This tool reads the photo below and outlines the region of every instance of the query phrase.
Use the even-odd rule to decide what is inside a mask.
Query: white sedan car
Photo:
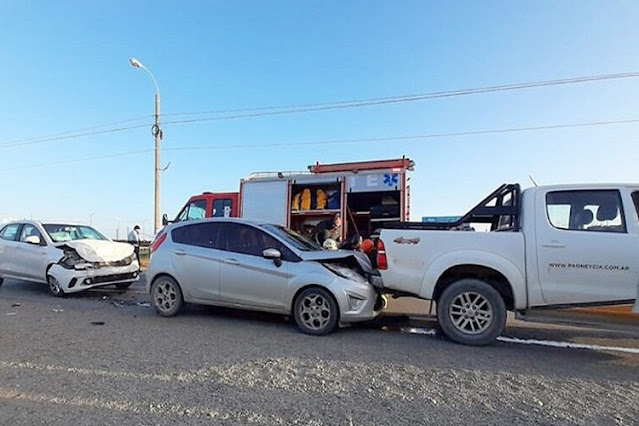
[[[67,293],[80,292],[91,288],[112,285],[120,289],[128,288],[131,284],[139,279],[139,265],[132,244],[113,242],[90,226],[58,223],[43,223],[31,221],[18,221],[4,225],[0,230],[0,285],[4,279],[13,279],[46,283],[54,296],[62,296]]]

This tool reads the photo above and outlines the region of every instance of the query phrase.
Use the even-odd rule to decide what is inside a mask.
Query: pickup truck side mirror
[[[39,245],[41,244],[41,240],[39,236],[35,235],[32,235],[25,238],[24,241],[25,242],[29,244],[35,245]]]
[[[269,249],[265,249],[262,253],[263,257],[267,259],[272,259],[277,267],[280,267],[282,264],[281,256],[281,252],[279,250],[272,248],[267,248]]]

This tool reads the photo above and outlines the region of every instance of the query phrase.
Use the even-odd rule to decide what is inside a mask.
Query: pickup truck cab
[[[575,314],[573,307],[636,303],[639,280],[639,185],[612,184],[547,186],[530,188],[522,191],[517,183],[500,187],[455,223],[390,223],[381,233],[378,245],[378,263],[385,291],[399,295],[411,295],[436,302],[438,323],[443,332],[451,339],[464,344],[483,345],[491,342],[504,330],[507,311],[514,311],[520,319],[547,321],[552,311],[561,310]],[[468,232],[461,230],[477,223],[487,224],[492,232]],[[570,321],[565,315],[562,322],[590,323],[587,319]],[[631,320],[639,325],[639,314]]]

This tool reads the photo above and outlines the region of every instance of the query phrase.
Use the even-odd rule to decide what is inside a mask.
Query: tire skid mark
[[[151,403],[145,404],[119,401],[115,400],[104,400],[96,398],[66,397],[53,396],[36,393],[21,392],[0,387],[0,400],[9,401],[24,401],[39,404],[48,404],[58,406],[66,406],[116,411],[137,414],[166,415],[177,417],[196,418],[205,418],[213,420],[232,420],[246,424],[269,425],[282,425],[287,423],[283,418],[270,415],[266,416],[258,413],[248,411],[236,412],[224,412],[209,408],[199,407],[191,407],[178,404],[164,403]]]

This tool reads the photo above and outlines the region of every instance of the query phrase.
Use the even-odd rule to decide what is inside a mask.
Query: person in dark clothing
[[[323,245],[324,241],[329,238],[334,240],[337,242],[341,242],[342,222],[341,217],[337,213],[333,218],[325,220],[319,223],[318,224],[315,229],[315,238],[317,242],[321,245]]]

